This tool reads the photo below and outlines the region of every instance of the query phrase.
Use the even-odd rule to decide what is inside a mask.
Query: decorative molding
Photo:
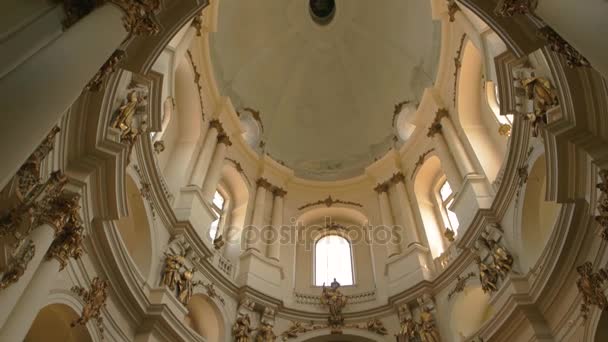
[[[405,106],[411,103],[411,101],[407,100],[406,100],[396,104],[394,107],[394,111],[392,121],[392,127],[395,127],[395,121],[397,117],[401,112]]]
[[[155,12],[159,11],[161,7],[161,0],[108,0],[122,9],[124,13],[123,22],[124,27],[131,35],[140,36],[151,36],[156,35],[161,32],[161,28],[156,17]]]
[[[272,192],[274,188],[274,187],[267,179],[263,178],[259,178],[256,182],[256,187],[259,188],[261,188],[260,187],[265,189],[268,191]]]
[[[459,10],[460,12],[460,8],[458,5],[455,0],[445,0],[447,1],[447,5],[449,21],[450,22],[452,23],[455,22],[455,15]]]
[[[390,180],[386,181],[386,182],[378,184],[373,190],[379,194],[386,193],[388,193],[391,183],[390,185]]]
[[[199,37],[203,36],[202,35],[203,19],[202,13],[194,18],[191,24],[192,27],[194,27],[197,33],[195,34]]]
[[[1,274],[0,281],[0,291],[15,283],[22,277],[26,270],[29,263],[35,255],[35,246],[31,240],[22,240],[19,245],[12,254],[11,260],[5,268],[5,271]]]
[[[246,111],[250,113],[254,119],[256,121],[259,123],[262,130],[263,132],[264,130],[264,125],[262,120],[260,111],[249,107],[246,107],[242,109],[242,111]],[[237,111],[238,116],[242,115],[240,111]]]
[[[448,300],[450,300],[455,294],[460,293],[464,290],[469,279],[473,278],[477,275],[473,272],[471,272],[464,276],[464,277],[460,275],[457,276],[457,280],[455,286],[448,294]]]
[[[320,205],[324,205],[329,208],[337,204],[347,205],[352,206],[361,207],[362,209],[363,205],[362,204],[350,201],[346,201],[339,199],[333,199],[331,195],[329,195],[326,199],[317,201],[315,202],[308,203],[298,208],[300,211],[308,208]]]
[[[374,301],[377,297],[377,293],[375,289],[373,290],[350,295],[346,295],[349,304],[359,304]],[[321,305],[320,296],[300,293],[294,291],[294,295],[296,303],[301,304],[317,306]]]
[[[605,312],[608,312],[608,299],[604,293],[605,287],[605,283],[608,279],[608,269],[600,269],[596,272],[593,271],[593,266],[591,262],[587,262],[577,267],[577,271],[580,277],[576,283],[578,289],[583,298],[583,302],[580,309],[582,318],[587,320],[590,310],[590,306],[596,306]]]
[[[430,154],[435,151],[435,148],[432,148],[428,150],[420,155],[417,161],[414,166],[410,179],[413,179],[417,171],[424,163],[429,154]]]
[[[226,145],[227,147],[232,146],[232,143],[228,135],[224,133],[220,133],[217,138],[217,143]]]
[[[538,0],[499,0],[499,1],[494,11],[495,14],[502,17],[512,17],[516,15],[523,15],[532,14],[538,5]]]
[[[18,186],[17,185],[18,196],[21,200],[35,187],[41,183],[41,164],[42,162],[54,148],[55,140],[56,135],[60,132],[60,128],[56,126],[49,132],[42,142],[30,156],[17,172]]]
[[[427,137],[431,138],[435,136],[437,134],[441,134],[442,132],[442,125],[439,123],[432,123],[432,124],[429,128],[427,133]]]
[[[281,188],[282,187],[275,186],[272,191],[273,195],[277,197],[284,197],[287,195],[287,191]]]
[[[197,67],[193,57],[192,53],[188,48],[187,52],[188,60],[189,60],[193,70],[194,74],[194,82],[197,88],[201,111],[202,119],[204,122],[205,118],[205,110],[203,97],[202,93],[203,89],[201,83],[201,75]]]
[[[74,195],[70,201],[69,205],[65,208],[67,220],[60,231],[55,236],[55,238],[46,254],[46,260],[55,259],[60,263],[60,271],[66,267],[70,258],[77,260],[84,254],[83,245],[83,239],[84,229],[81,218],[79,213],[80,209],[79,203],[80,199],[80,195]]]
[[[537,33],[538,36],[546,41],[548,48],[552,50],[552,51],[561,55],[566,59],[566,63],[570,68],[581,67],[591,67],[590,62],[580,53],[565,40],[555,31],[550,26],[546,26],[539,29]]]
[[[549,80],[542,77],[538,77],[533,73],[531,73],[530,77],[521,77],[516,79],[522,86],[524,88],[516,88],[525,95],[525,99],[521,102],[532,101],[532,112],[518,114],[523,116],[524,119],[531,122],[532,128],[532,136],[537,138],[540,134],[540,130],[546,126],[547,122],[547,112],[551,109],[559,105],[558,92]]]
[[[70,289],[85,302],[80,317],[71,323],[72,328],[78,325],[84,326],[93,318],[102,338],[104,333],[103,324],[102,311],[105,307],[108,294],[106,293],[109,286],[108,282],[97,277],[95,277],[91,282],[90,290],[88,290],[80,286],[75,286]]]
[[[602,230],[601,237],[606,241],[608,241],[608,170],[600,170],[599,174],[601,181],[597,186],[601,193],[600,198],[598,205],[598,209],[599,215],[597,215],[595,219],[599,223]]]
[[[457,86],[458,86],[459,75],[462,65],[462,61],[461,61],[463,49],[464,49],[464,45],[467,35],[463,34],[461,38],[458,50],[456,52],[456,56],[454,59],[454,64],[455,68],[454,75],[453,98],[453,103],[454,107],[456,106],[457,90],[458,90]]]
[[[153,143],[153,148],[155,152],[155,153],[159,154],[163,152],[165,149],[166,148],[163,140],[158,140]]]
[[[120,63],[126,56],[126,52],[119,49],[114,52],[89,82],[85,87],[85,90],[93,92],[97,92],[101,90],[102,86],[108,78],[110,74],[114,73],[118,68]]]

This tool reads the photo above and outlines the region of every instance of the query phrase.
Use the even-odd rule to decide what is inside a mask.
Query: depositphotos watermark
[[[329,235],[336,235],[342,237],[352,245],[363,244],[372,244],[376,245],[393,244],[400,244],[403,242],[402,235],[402,227],[398,225],[393,226],[379,225],[375,226],[371,225],[344,225],[336,223],[330,218],[326,216],[324,224],[302,225],[294,222],[289,225],[282,225],[279,229],[275,229],[272,225],[265,225],[260,227],[253,225],[249,225],[242,228],[234,226],[226,227],[222,230],[226,233],[223,237],[225,241],[231,244],[236,244],[240,243],[243,248],[261,243],[266,244],[274,244],[278,242],[281,245],[295,245],[302,246],[308,251],[312,250],[317,242],[322,238]]]

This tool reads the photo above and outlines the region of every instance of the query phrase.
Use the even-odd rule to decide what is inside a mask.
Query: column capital
[[[374,189],[378,194],[387,193],[389,190],[390,184],[390,180],[389,182],[385,182],[377,185]]]
[[[438,122],[434,122],[429,128],[428,130],[427,137],[433,137],[437,134],[441,134],[442,132],[442,125]]]
[[[218,119],[214,119],[209,122],[209,127],[211,128],[215,128],[218,132],[222,132],[224,131],[223,127],[221,123]]]
[[[222,134],[218,135],[217,142],[218,140],[218,144],[224,144],[229,147],[230,146],[232,146],[232,143],[230,139],[227,134],[221,133]]]
[[[396,184],[401,183],[405,184],[405,178],[404,174],[400,171],[396,173],[391,177],[390,181],[392,184]]]
[[[82,226],[82,222],[77,212],[71,214],[70,218],[59,234],[56,234],[55,238],[50,247],[46,255],[46,260],[55,259],[60,263],[60,271],[66,267],[69,259],[71,258],[75,259],[79,259],[84,252],[83,247],[83,239],[84,227]]]
[[[449,113],[448,109],[442,108],[441,108],[437,110],[435,118],[433,123],[438,123],[444,118],[449,117]]]
[[[256,184],[258,188],[261,187],[267,190],[272,192],[273,191],[273,187],[271,183],[266,179],[264,178],[259,178],[256,182]]]
[[[62,191],[60,192],[51,194],[41,202],[36,211],[40,212],[37,218],[39,222],[48,224],[55,229],[56,234],[60,234],[61,232],[68,223],[73,220],[80,220],[79,216],[80,204],[79,206],[80,196],[78,195],[68,195]]]
[[[36,185],[40,184],[40,165],[54,147],[55,137],[60,131],[59,127],[55,126],[47,135],[45,138],[17,172],[18,185],[17,189],[19,194],[23,199]]]
[[[287,193],[288,192],[280,187],[274,186],[272,192],[275,197],[285,197]]]

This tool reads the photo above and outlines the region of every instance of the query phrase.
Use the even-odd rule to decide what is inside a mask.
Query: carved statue
[[[494,262],[494,267],[497,272],[504,278],[512,271],[512,267],[514,262],[513,256],[504,248],[497,242],[492,239],[486,239],[491,250],[491,254],[493,258]]]
[[[255,342],[273,342],[276,340],[276,336],[274,332],[273,331],[273,325],[269,322],[265,320],[263,320],[257,330],[258,332],[256,337]]]
[[[482,289],[485,293],[489,292],[493,292],[497,291],[498,280],[498,275],[496,271],[492,268],[488,267],[485,263],[483,263],[480,257],[476,255],[475,261],[479,268],[479,277]]]
[[[187,305],[193,294],[194,285],[198,285],[198,283],[195,284],[193,280],[194,274],[194,267],[190,270],[185,270],[181,275],[180,280],[177,285],[178,300],[185,305]]]
[[[371,320],[367,322],[367,330],[368,330],[377,334],[383,335],[387,335],[388,333],[387,329],[385,328],[383,324],[380,320],[376,318]]]
[[[165,264],[162,275],[161,285],[166,285],[170,290],[175,290],[181,279],[180,271],[184,264],[184,258],[182,255],[178,255],[170,254],[165,252]]]
[[[117,114],[111,123],[112,127],[120,129],[121,133],[121,142],[133,143],[138,135],[142,133],[143,128],[136,128],[134,125],[134,118],[139,108],[145,104],[146,97],[139,94],[135,89],[134,91],[130,92],[125,103],[119,108]]]
[[[321,296],[321,303],[329,308],[330,316],[328,319],[328,322],[331,327],[341,327],[344,323],[344,319],[342,315],[342,309],[346,306],[347,302],[346,296],[342,294],[339,290],[340,285],[335,278],[328,290],[323,284],[323,290]]]
[[[577,267],[577,271],[580,277],[577,281],[577,286],[579,291],[583,297],[583,303],[581,306],[582,317],[586,319],[588,315],[590,305],[594,305],[598,307],[602,310],[608,310],[608,299],[604,293],[604,284],[608,278],[608,270],[602,269],[595,273],[593,271],[593,265],[589,262],[587,262]]]
[[[399,333],[397,336],[397,342],[413,342],[417,340],[418,332],[419,328],[415,321],[410,317],[408,317],[401,321],[401,327]]]
[[[94,319],[96,320],[97,326],[103,335],[102,320],[102,310],[106,305],[108,282],[96,277],[91,281],[91,286],[89,290],[79,286],[72,287],[72,291],[76,293],[84,302],[84,306],[80,317],[72,322],[71,325],[73,327],[77,325],[86,325],[89,320]]]
[[[281,334],[283,340],[286,340],[290,338],[297,338],[299,333],[300,334],[305,333],[309,331],[309,328],[305,327],[301,322],[293,321],[292,320],[290,327],[285,331]]]
[[[421,341],[424,342],[440,342],[439,332],[435,323],[435,320],[431,311],[427,306],[422,306],[422,310],[420,314],[421,323],[420,324],[420,328],[419,332]]]
[[[533,74],[529,77],[519,79],[519,80],[524,88],[527,98],[533,102],[534,112],[526,114],[527,120],[531,121],[534,129],[533,136],[538,137],[540,128],[547,123],[547,119],[546,114],[549,109],[558,105],[559,104],[558,97],[556,90],[548,79],[536,76]]]
[[[249,336],[252,331],[250,326],[251,324],[250,320],[249,315],[246,314],[239,316],[233,326],[232,332],[234,337],[234,342],[249,342],[250,338]]]

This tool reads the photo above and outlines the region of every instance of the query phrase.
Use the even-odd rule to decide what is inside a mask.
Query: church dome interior
[[[597,1],[583,4],[570,0],[268,0],[170,0],[47,1],[29,0],[0,3],[0,102],[2,106],[0,184],[0,341],[235,342],[532,342],[608,342],[608,47],[599,38],[608,35],[608,5]]]

